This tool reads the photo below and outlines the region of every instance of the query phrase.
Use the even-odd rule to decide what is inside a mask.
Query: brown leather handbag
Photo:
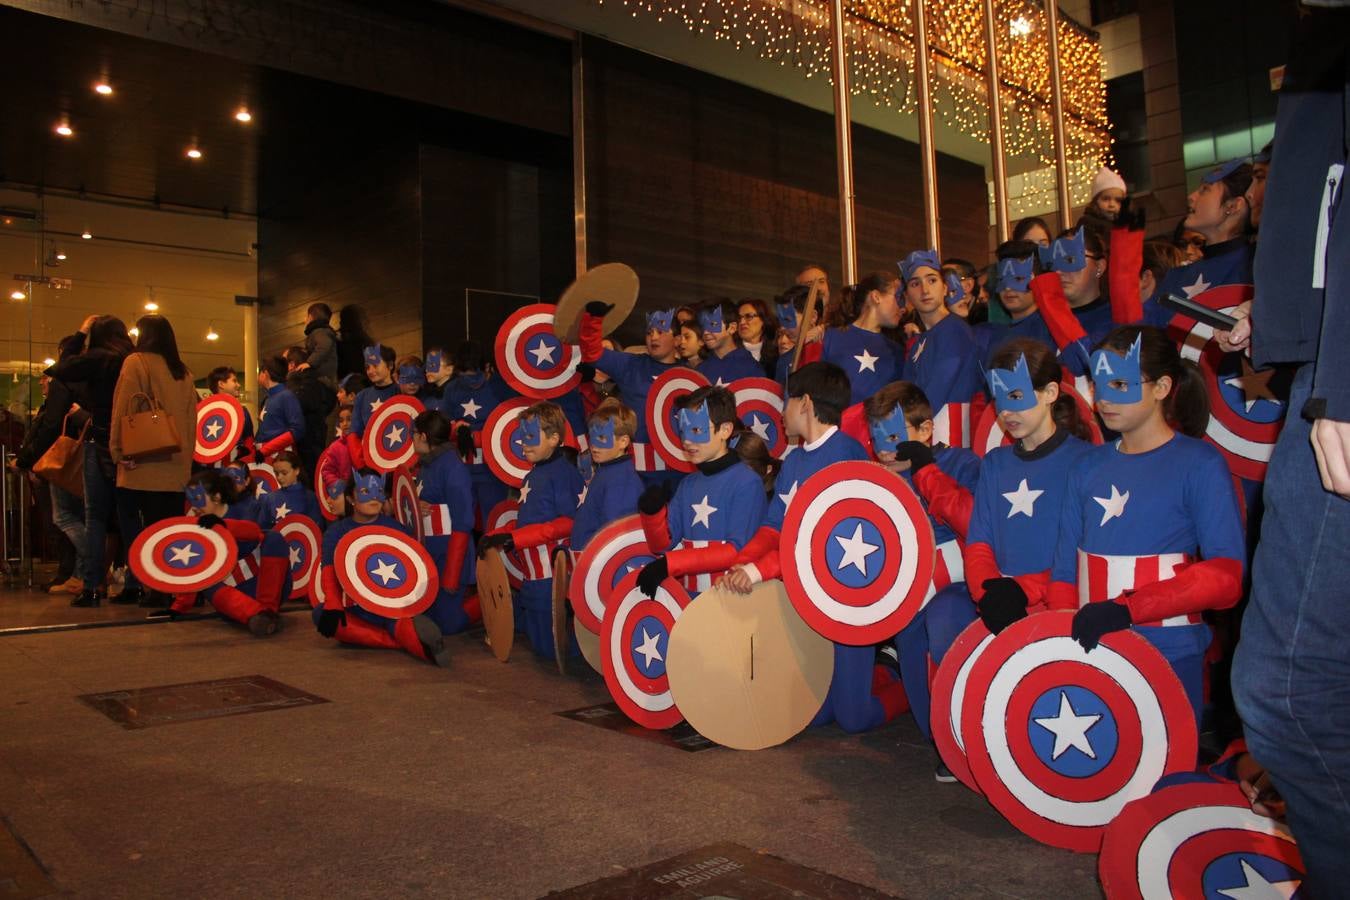
[[[137,458],[156,455],[178,453],[182,448],[180,433],[173,416],[166,411],[156,398],[143,392],[137,392],[131,399],[132,410],[136,408],[138,400],[143,400],[146,408],[141,411],[129,413],[122,418],[120,435],[121,455],[125,457]]]
[[[84,492],[83,472],[84,464],[84,442],[91,420],[86,418],[78,438],[67,437],[66,426],[73,410],[63,418],[61,433],[51,446],[33,466],[32,470],[34,474],[76,496],[82,497]]]

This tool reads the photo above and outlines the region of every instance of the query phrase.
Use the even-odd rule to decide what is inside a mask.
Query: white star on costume
[[[469,418],[476,418],[481,406],[472,399],[461,404],[463,415]]]
[[[588,494],[589,484],[588,484],[583,487],[582,491],[578,494],[578,506],[584,503]]]
[[[1197,275],[1197,279],[1192,285],[1181,288],[1189,300],[1197,295],[1210,289],[1212,285],[1205,281],[1203,271]]]
[[[1056,760],[1071,747],[1075,747],[1091,759],[1096,759],[1096,754],[1087,737],[1087,731],[1103,717],[1099,714],[1087,715],[1077,715],[1073,709],[1066,693],[1061,690],[1059,710],[1056,716],[1044,718],[1037,718],[1032,721],[1056,735],[1051,760]]]
[[[872,356],[869,351],[865,348],[862,354],[853,357],[859,364],[858,372],[860,373],[866,370],[876,373],[875,364],[881,358],[876,356]]]
[[[276,509],[276,519],[282,519],[291,514],[291,510],[285,502],[281,502]]]
[[[784,503],[785,507],[789,507],[798,489],[799,482],[795,480],[786,494],[779,494],[778,497]]]
[[[393,563],[386,560],[381,562],[369,572],[372,576],[381,578],[384,585],[388,585],[390,581],[397,578],[397,571]]]
[[[1279,405],[1280,403],[1271,390],[1269,384],[1276,371],[1272,369],[1256,371],[1244,356],[1241,360],[1242,373],[1224,380],[1224,385],[1237,388],[1243,392],[1246,413],[1251,411],[1257,401],[1264,400]]]
[[[752,415],[752,420],[750,429],[766,442],[770,441],[769,430],[769,422],[761,419],[757,416]]]
[[[534,350],[528,352],[536,358],[536,365],[542,367],[545,363],[552,364],[553,360],[554,348],[547,345],[542,338]]]
[[[873,553],[880,549],[879,545],[873,545],[863,540],[862,533],[862,524],[858,523],[853,534],[850,538],[835,536],[835,540],[844,551],[844,555],[835,568],[842,569],[849,565],[854,566],[865,578],[867,574],[866,559]]]
[[[519,502],[523,505],[526,501],[531,489],[531,488],[527,480],[522,485],[520,489],[520,495]]]
[[[265,420],[268,414],[268,410],[265,406],[260,412],[259,419],[260,423]]]
[[[1016,491],[1003,493],[1003,497],[1010,502],[1011,506],[1007,516],[1009,519],[1020,512],[1029,518],[1034,517],[1034,503],[1045,491],[1029,489],[1028,479],[1022,478]]]
[[[376,411],[383,401],[379,399],[376,399],[370,402],[370,410],[372,414]]]
[[[404,433],[404,427],[400,424],[394,424],[386,434],[386,443],[391,447],[402,442]]]
[[[299,546],[292,546],[289,550],[289,556],[290,564],[292,568],[299,566],[302,562],[301,557],[301,551]]]
[[[643,669],[650,668],[653,660],[665,662],[657,647],[657,643],[659,638],[659,633],[656,635],[649,634],[646,628],[643,628],[643,643],[633,651],[643,656],[645,660]]]
[[[1218,890],[1218,893],[1233,900],[1269,900],[1273,898],[1287,900],[1297,891],[1301,884],[1301,880],[1293,880],[1271,883],[1244,859],[1239,859],[1246,884],[1232,888]]]
[[[1103,509],[1103,515],[1099,527],[1104,526],[1110,519],[1121,517],[1130,496],[1130,492],[1120,493],[1114,483],[1111,487],[1111,497],[1105,498],[1093,497],[1094,501],[1100,504]]]
[[[174,547],[170,549],[171,561],[177,563],[181,563],[185,565],[191,565],[193,557],[201,554],[192,549],[191,544],[186,544],[179,547]]]
[[[910,361],[916,363],[926,347],[926,339],[917,344],[915,351]]]
[[[714,385],[718,387],[726,387],[727,385],[719,375],[717,380]]]
[[[710,516],[719,509],[710,505],[708,501],[709,497],[705,494],[701,501],[695,504],[691,504],[691,508],[694,513],[694,517],[691,527],[701,524],[710,528]]]
[[[221,432],[223,426],[218,422],[213,421],[206,426],[205,431],[208,439],[215,440]]]

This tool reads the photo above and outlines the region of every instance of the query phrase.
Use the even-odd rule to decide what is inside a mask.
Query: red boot
[[[277,612],[282,601],[287,598],[282,596],[289,568],[289,557],[281,557],[265,556],[261,558],[260,569],[256,582],[256,597],[259,604],[273,612]]]

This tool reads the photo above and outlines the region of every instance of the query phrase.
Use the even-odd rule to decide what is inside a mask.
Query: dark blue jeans
[[[96,590],[102,582],[106,569],[105,549],[107,530],[115,511],[115,469],[107,448],[90,441],[84,445],[84,479],[85,533],[86,547],[81,574],[85,590]]]
[[[1273,454],[1264,489],[1265,512],[1253,565],[1251,595],[1233,665],[1233,689],[1251,753],[1268,771],[1287,803],[1289,821],[1307,869],[1306,890],[1316,898],[1341,897],[1350,889],[1350,502],[1323,489],[1309,440],[1310,424],[1298,414],[1310,393],[1312,366],[1305,364],[1294,379],[1288,417]]]

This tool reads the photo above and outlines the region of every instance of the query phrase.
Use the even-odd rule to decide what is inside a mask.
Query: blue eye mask
[[[428,353],[424,363],[425,376],[429,378],[436,376],[440,371],[443,366],[443,354],[439,351],[433,351]]]
[[[1050,259],[1047,268],[1057,272],[1073,273],[1083,270],[1086,265],[1086,250],[1083,229],[1081,226],[1072,237],[1063,237],[1055,240],[1050,247]]]
[[[898,264],[902,280],[902,290],[914,276],[919,268],[927,267],[932,269],[936,272],[941,272],[941,264],[935,251],[929,249],[913,251]]]
[[[1120,404],[1135,403],[1142,399],[1142,389],[1143,379],[1140,364],[1141,335],[1136,337],[1127,354],[1123,357],[1114,351],[1106,349],[1098,349],[1091,354],[1091,372],[1097,399]],[[1124,388],[1111,387],[1113,382],[1117,383],[1124,382]]]
[[[594,449],[613,449],[615,442],[615,423],[613,418],[606,417],[600,420],[591,422],[588,427],[588,439],[590,447]]]
[[[1012,369],[995,368],[988,371],[986,378],[997,412],[1018,412],[1028,410],[1037,405],[1037,398],[1024,353],[1019,356]],[[1020,392],[1020,397],[1014,398],[1009,395]]]
[[[681,440],[697,444],[703,444],[711,441],[712,427],[706,402],[695,409],[682,408],[678,416],[677,429]]]
[[[246,468],[239,466],[230,466],[225,469],[226,474],[237,487],[242,487],[246,485],[250,478],[251,474]]]
[[[379,365],[383,360],[382,347],[379,343],[365,347],[363,351],[364,362],[366,366],[374,367]]]
[[[949,307],[956,305],[966,297],[966,293],[959,276],[952,272],[948,272],[944,278],[946,289],[945,303]]]
[[[386,497],[383,475],[375,474],[368,474],[354,473],[355,487],[354,493],[356,502],[361,503],[372,501],[384,501]]]
[[[208,501],[208,497],[206,489],[199,483],[194,483],[186,486],[185,491],[185,495],[190,508],[197,509],[204,509]]]
[[[521,445],[533,447],[541,445],[542,439],[541,425],[539,419],[531,417],[520,420],[514,437]]]
[[[722,309],[719,305],[710,309],[700,311],[698,315],[701,330],[705,333],[720,334],[726,328]]]
[[[336,480],[328,485],[324,491],[329,501],[335,501],[345,493],[347,483],[342,480]]]
[[[420,385],[425,384],[426,380],[424,371],[418,367],[410,365],[400,366],[398,370],[397,381],[402,385]]]
[[[796,310],[792,303],[785,303],[783,304],[776,304],[777,317],[782,328],[790,330],[797,328],[798,324]]]
[[[674,309],[668,309],[655,311],[648,313],[646,317],[646,323],[647,331],[668,332],[673,332]]]
[[[908,440],[907,427],[903,407],[897,404],[890,414],[881,420],[869,421],[869,431],[874,451],[878,453],[885,452],[895,452],[899,444]]]
[[[1009,289],[1019,292],[1027,292],[1034,274],[1034,264],[1031,256],[1024,259],[1006,259],[999,262],[998,268],[1000,289]]]
[[[1223,180],[1233,173],[1245,163],[1242,159],[1234,159],[1216,168],[1201,178],[1204,184],[1213,184]]]

